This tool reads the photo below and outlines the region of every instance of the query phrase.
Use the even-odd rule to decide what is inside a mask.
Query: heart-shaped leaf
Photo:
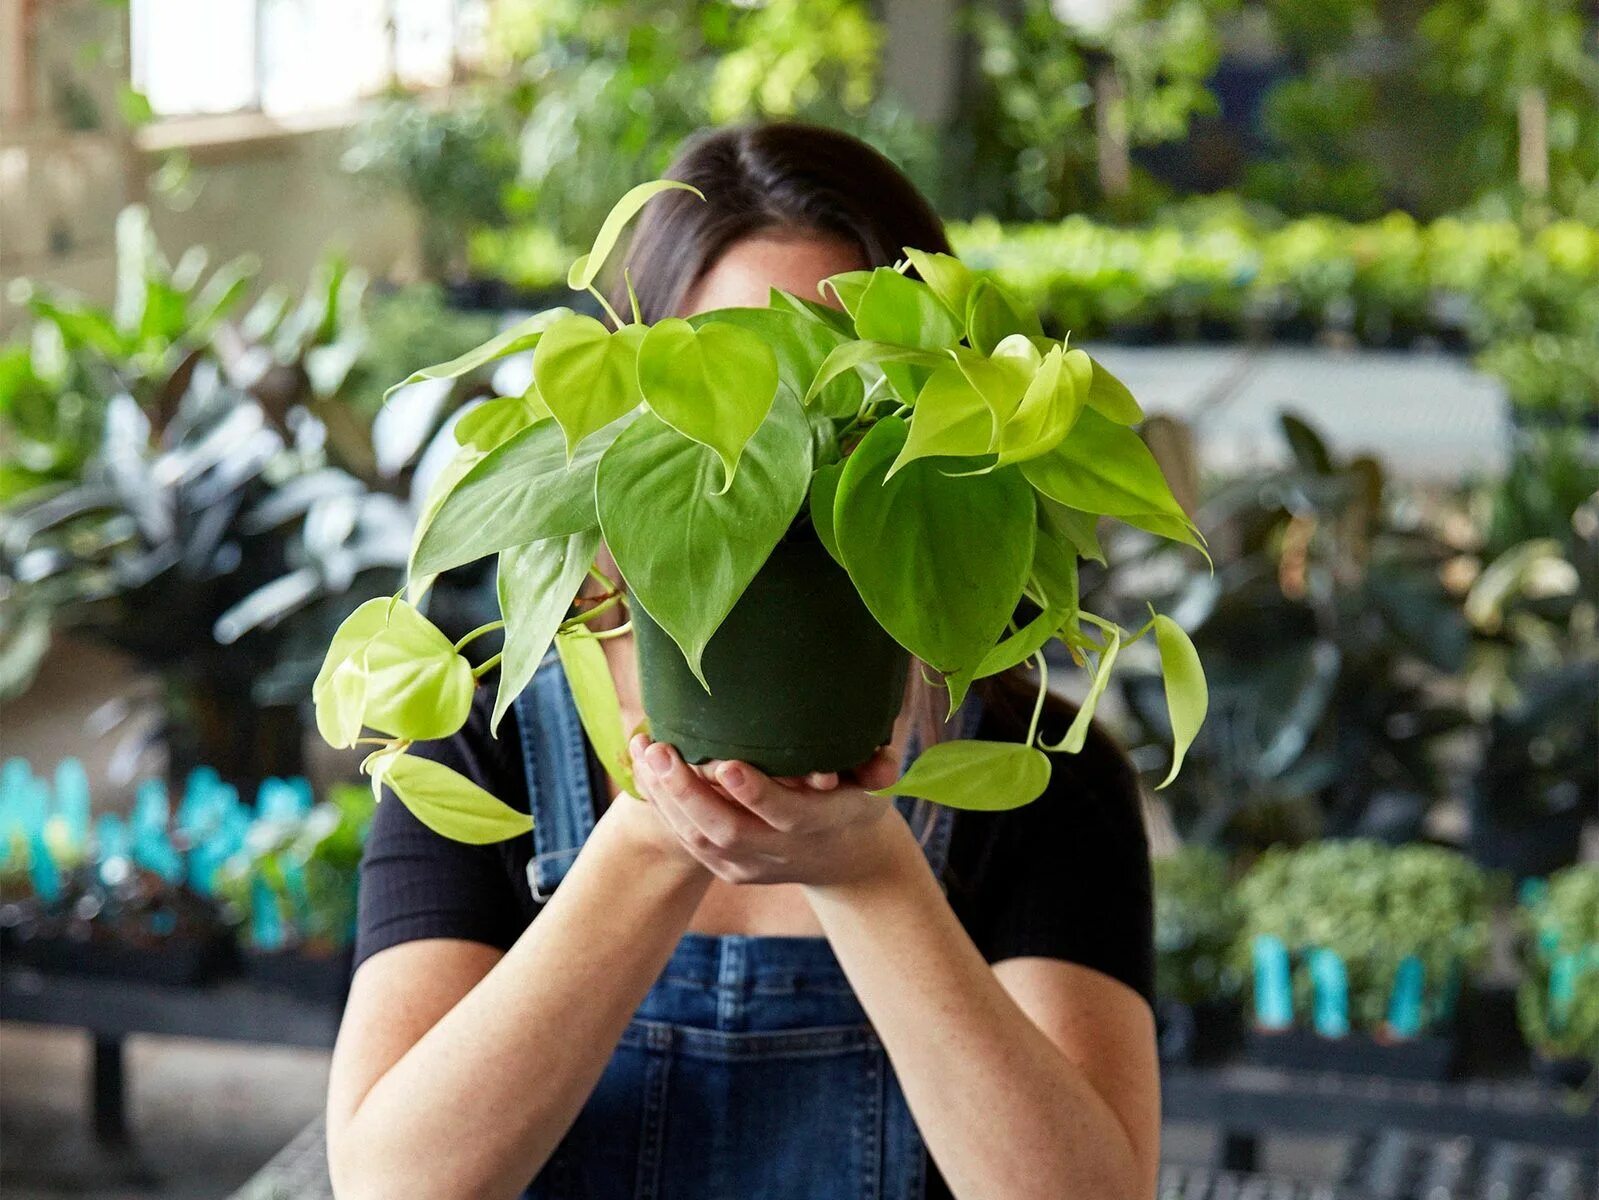
[[[391,736],[416,741],[447,737],[458,731],[468,716],[475,684],[470,663],[456,651],[450,640],[412,606],[401,600],[390,601],[385,626],[367,641],[363,650],[367,684],[363,724]]]
[[[1039,516],[1041,537],[1046,534],[1076,555],[1105,565],[1106,559],[1097,534],[1098,516],[1064,506],[1046,496],[1039,495]]]
[[[960,321],[934,294],[927,284],[909,278],[890,268],[879,268],[873,272],[853,311],[857,338],[927,350],[944,350],[958,344],[962,331]]]
[[[847,570],[871,613],[902,646],[940,671],[954,671],[977,662],[1003,633],[1023,590],[1033,553],[1035,526],[1033,495],[1015,467],[984,474],[956,478],[926,459],[907,464],[890,480],[885,476],[907,439],[906,423],[896,417],[877,422],[846,461],[834,507],[835,535]]]
[[[909,462],[929,457],[972,457],[986,454],[994,442],[995,420],[989,405],[956,363],[951,360],[933,370],[919,393],[909,425],[909,436],[889,472],[889,479]]]
[[[629,732],[623,728],[619,698],[601,643],[586,627],[574,627],[556,636],[556,646],[581,722],[598,757],[610,776],[624,792],[638,796],[626,747]]]
[[[814,473],[810,488],[809,510],[813,525],[820,541],[833,559],[843,565],[836,539],[834,520],[834,507],[838,485],[845,465],[841,462],[835,462],[819,468]]]
[[[981,355],[989,355],[1007,337],[1018,334],[1031,338],[1043,336],[1043,330],[1036,312],[1016,299],[992,279],[978,279],[969,292],[965,314],[967,341]]]
[[[1042,355],[1029,338],[1014,334],[1000,343],[988,357],[968,353],[957,355],[954,361],[991,410],[995,430],[1004,428],[1015,415],[1042,363]]]
[[[832,325],[795,311],[778,308],[732,308],[716,310],[687,318],[697,328],[711,322],[736,325],[759,335],[775,353],[780,381],[798,399],[803,399],[831,351],[848,340],[848,335],[839,331]],[[863,384],[857,373],[846,373],[835,378],[818,391],[815,409],[826,416],[849,417],[858,412],[863,396]]]
[[[811,406],[827,385],[846,372],[868,367],[880,367],[886,364],[909,363],[935,368],[949,361],[947,354],[908,347],[900,347],[878,342],[854,341],[843,343],[830,352],[805,395],[804,402],[807,407]]]
[[[480,457],[548,414],[535,390],[527,396],[507,396],[490,399],[464,413],[454,424],[453,435],[458,445],[477,452]]]
[[[599,463],[596,493],[601,530],[633,597],[677,643],[696,675],[705,645],[788,528],[805,498],[811,475],[812,439],[805,413],[786,391],[777,395],[766,420],[747,444],[739,473],[724,492],[715,492],[721,470],[715,453],[683,436],[651,414],[642,415],[618,438]]]
[[[1064,505],[1087,512],[1117,516],[1159,513],[1186,519],[1186,515],[1174,497],[1153,455],[1135,432],[1089,409],[1082,411],[1069,436],[1050,453],[1024,462],[1019,466],[1029,481],[1042,493]]]
[[[874,269],[862,269],[840,273],[823,279],[818,286],[818,293],[824,297],[831,291],[853,323],[861,299],[875,274]]]
[[[1045,753],[1025,744],[970,740],[959,740],[935,744],[920,754],[900,780],[876,794],[913,796],[955,809],[990,812],[1005,811],[1023,806],[1042,796],[1051,775],[1051,765]]]
[[[568,286],[576,290],[585,290],[591,286],[618,242],[625,227],[650,199],[667,190],[678,189],[690,192],[703,201],[705,197],[698,189],[686,183],[668,179],[660,179],[638,184],[622,196],[606,216],[589,252],[578,257],[568,271]]]
[[[1001,430],[996,448],[998,452],[997,465],[1003,466],[1037,457],[1055,448],[1066,438],[1081,413],[1086,395],[1086,384],[1091,368],[1086,354],[1076,350],[1067,352],[1057,345],[1046,354],[1029,384],[1016,410]]]
[[[496,729],[511,704],[533,678],[594,559],[600,538],[597,528],[562,537],[554,537],[500,551],[496,585],[500,609],[505,625],[499,684],[491,720],[491,730]]]
[[[594,506],[594,475],[602,454],[632,418],[627,416],[583,443],[568,464],[563,433],[554,420],[541,421],[517,434],[472,466],[419,531],[412,558],[412,575],[431,575],[527,542],[579,532],[597,524]]]
[[[1087,404],[1108,419],[1120,425],[1136,425],[1144,419],[1143,410],[1128,388],[1097,361],[1091,359],[1092,375],[1087,397]]]
[[[779,382],[777,360],[771,347],[756,332],[725,322],[709,322],[697,330],[686,320],[669,317],[649,329],[638,352],[638,382],[649,408],[660,419],[686,437],[712,449],[722,461],[724,472],[723,492],[731,485],[743,450],[770,410]]]
[[[533,357],[533,376],[540,396],[564,432],[569,457],[584,439],[636,408],[642,400],[638,380],[638,357],[647,329],[640,325],[626,325],[613,332],[593,317],[576,314],[548,327]]]
[[[816,301],[799,297],[773,287],[769,292],[769,304],[774,310],[791,312],[804,318],[827,326],[846,339],[854,339],[853,321],[847,312]]]
[[[968,267],[958,259],[948,254],[924,251],[906,247],[904,252],[919,276],[950,312],[959,319],[964,319],[971,290],[977,278]]]
[[[536,347],[545,328],[572,314],[569,308],[557,307],[531,316],[515,324],[478,346],[449,361],[420,369],[385,391],[384,400],[400,389],[425,380],[458,378],[491,362]]]
[[[1208,689],[1198,653],[1185,631],[1168,616],[1155,615],[1154,628],[1162,670],[1164,689],[1174,741],[1171,768],[1159,787],[1164,788],[1177,777],[1186,754],[1204,721],[1208,708]]]
[[[362,732],[367,696],[367,675],[364,647],[341,660],[315,694],[315,717],[319,733],[330,746],[343,749],[353,746]]]
[[[534,825],[531,816],[513,809],[464,776],[442,763],[408,754],[385,755],[373,767],[373,781],[389,788],[424,825],[447,839],[477,845],[499,842],[528,833]]]

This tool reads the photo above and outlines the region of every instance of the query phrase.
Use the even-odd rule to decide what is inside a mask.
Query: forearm
[[[341,1200],[368,1197],[514,1197],[540,1169],[590,1095],[634,1011],[665,965],[709,883],[710,875],[640,839],[613,807],[601,820],[551,902],[499,963],[371,1087],[339,1129],[333,1163]]]
[[[929,1150],[956,1197],[990,1200],[1036,1197],[1111,1200],[1138,1195],[1144,1183],[1129,1134],[1080,1069],[1032,1021],[999,982],[951,911],[905,823],[889,818],[872,834],[885,839],[885,869],[851,882],[807,888],[810,904],[885,1046]]]

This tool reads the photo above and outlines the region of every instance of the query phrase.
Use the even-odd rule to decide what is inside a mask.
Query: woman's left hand
[[[740,761],[713,761],[694,768],[686,764],[675,748],[638,734],[629,745],[638,790],[652,803],[688,852],[719,878],[732,883],[837,883],[862,878],[887,861],[894,824],[883,819],[893,810],[892,800],[871,793],[897,779],[897,764],[885,748],[845,778],[833,773],[777,780]]]

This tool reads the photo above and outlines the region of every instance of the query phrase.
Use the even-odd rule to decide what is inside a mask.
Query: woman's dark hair
[[[861,140],[837,130],[796,122],[775,122],[714,129],[692,137],[664,175],[700,189],[704,201],[684,191],[663,192],[645,205],[625,260],[646,324],[676,314],[685,296],[726,250],[741,239],[763,231],[788,230],[830,236],[859,248],[866,267],[893,265],[907,248],[949,253],[948,241],[941,220],[918,190],[891,161]],[[619,280],[611,302],[621,312],[629,307],[625,287]]]

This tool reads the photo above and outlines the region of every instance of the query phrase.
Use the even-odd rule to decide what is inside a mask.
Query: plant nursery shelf
[[[1345,1133],[1358,1130],[1401,1129],[1571,1149],[1599,1159],[1599,1110],[1574,1108],[1566,1093],[1527,1078],[1467,1079],[1440,1083],[1416,1082],[1323,1072],[1281,1070],[1242,1065],[1209,1068],[1167,1067],[1163,1073],[1163,1111],[1165,1119],[1219,1125],[1231,1147],[1229,1166],[1248,1169],[1254,1136],[1262,1132]]]

